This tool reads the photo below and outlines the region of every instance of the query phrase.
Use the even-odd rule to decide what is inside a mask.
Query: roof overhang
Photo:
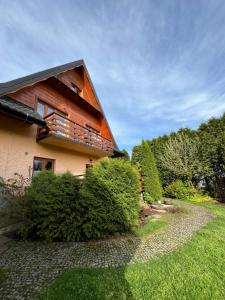
[[[0,112],[4,113],[13,117],[16,118],[23,120],[31,124],[36,124],[40,126],[45,126],[46,124],[45,120],[35,111],[31,108],[17,101],[10,97],[6,96],[0,98]]]
[[[60,92],[66,94],[70,99],[74,99],[77,104],[81,107],[88,111],[92,114],[98,117],[102,117],[102,115],[101,111],[96,108],[76,93],[68,86],[60,80],[56,77],[58,76],[53,76],[55,77],[50,77],[46,82],[55,88]]]
[[[113,155],[110,157],[115,158],[124,157],[125,154],[117,149],[114,149],[113,151]]]

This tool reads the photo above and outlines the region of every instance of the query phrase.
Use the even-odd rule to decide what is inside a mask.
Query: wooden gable
[[[80,124],[83,126],[89,126],[97,131],[105,138],[111,141],[117,150],[117,146],[102,108],[89,75],[86,67],[84,63],[77,66],[62,71],[53,75],[40,80],[38,78],[28,85],[24,86],[16,91],[6,94],[11,97],[35,109],[37,105],[37,100],[39,99],[45,102],[59,111],[66,112],[71,120]],[[77,87],[79,91],[79,95],[76,95],[73,90],[74,87]]]

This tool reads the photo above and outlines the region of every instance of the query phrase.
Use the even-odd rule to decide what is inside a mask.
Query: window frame
[[[36,98],[35,110],[38,112],[38,103],[40,103],[44,105],[44,116],[41,116],[44,118],[52,113],[54,113],[54,112],[59,114],[63,117],[69,118],[68,113],[66,112],[64,112],[54,107],[50,104],[49,103],[42,100],[41,98],[37,97]],[[50,108],[54,111],[50,113],[48,113],[48,108]]]
[[[39,103],[43,105],[44,107],[44,116],[41,115],[41,116],[43,119],[46,115],[46,104],[42,101],[38,99],[37,98],[36,105],[36,109],[35,109],[39,114],[38,109],[38,105]]]
[[[87,165],[86,163],[86,171],[93,168],[93,164],[92,163],[88,163]]]
[[[54,175],[55,171],[55,159],[43,157],[35,156],[33,158],[33,169],[32,176],[34,176],[34,171],[35,173],[34,166],[34,161],[36,160],[40,160],[41,162],[41,168],[40,172],[49,171],[45,169],[44,168],[44,162],[49,161],[53,162],[52,163],[52,169],[51,171]]]
[[[78,95],[80,95],[81,91],[81,90],[75,83],[71,82],[71,87],[72,91]]]

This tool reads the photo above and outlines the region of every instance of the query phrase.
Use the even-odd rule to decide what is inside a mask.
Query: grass
[[[150,216],[147,220],[147,223],[142,227],[135,228],[133,231],[134,235],[135,235],[138,237],[143,238],[148,236],[154,232],[165,227],[170,221],[171,217],[169,212],[169,215],[168,213],[164,215],[162,215],[162,219],[157,220],[153,220]],[[178,200],[173,200],[173,204],[175,205],[175,208],[179,208],[181,212],[177,213],[176,214],[176,218],[182,217],[183,215],[188,213],[190,211],[189,210],[183,202]],[[173,215],[172,219],[174,217]]]
[[[134,230],[134,234],[139,237],[143,237],[147,236],[160,229],[161,229],[166,226],[167,222],[166,221],[162,219],[153,221],[153,219],[149,218],[148,217],[147,222],[143,227],[139,227]]]
[[[44,291],[40,298],[41,300],[74,299],[84,300],[93,299],[105,300],[112,299],[130,299],[148,299],[157,300],[161,299],[172,300],[176,299],[179,300],[220,300],[225,299],[225,207],[211,204],[204,204],[204,206],[210,208],[217,216],[217,218],[195,234],[190,242],[176,251],[167,256],[164,256],[159,259],[151,260],[146,263],[138,264],[122,268],[100,269],[77,269],[68,271],[61,275],[50,288]]]

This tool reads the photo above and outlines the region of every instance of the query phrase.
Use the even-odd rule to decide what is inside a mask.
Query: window
[[[93,166],[93,162],[91,158],[90,161],[87,165],[86,163],[86,170],[91,169]]]
[[[63,113],[64,112],[59,111],[46,103],[39,100],[37,102],[37,112],[43,117],[44,117],[54,112],[56,112],[60,114],[61,116],[66,117],[67,117],[67,114]]]
[[[43,118],[45,115],[45,104],[42,102],[38,101],[37,106],[37,111]]]
[[[71,88],[75,93],[79,95],[81,91],[74,83],[71,83]]]
[[[86,170],[90,169],[94,166],[92,164],[86,164]]]
[[[49,106],[47,106],[47,115],[48,115],[56,111],[53,107]]]
[[[34,176],[39,173],[43,171],[52,171],[53,173],[54,169],[54,161],[53,159],[49,159],[45,158],[34,157],[33,170],[33,174]]]
[[[55,109],[47,104],[43,102],[38,100],[37,105],[37,112],[43,117],[44,117],[49,114],[55,111]]]

